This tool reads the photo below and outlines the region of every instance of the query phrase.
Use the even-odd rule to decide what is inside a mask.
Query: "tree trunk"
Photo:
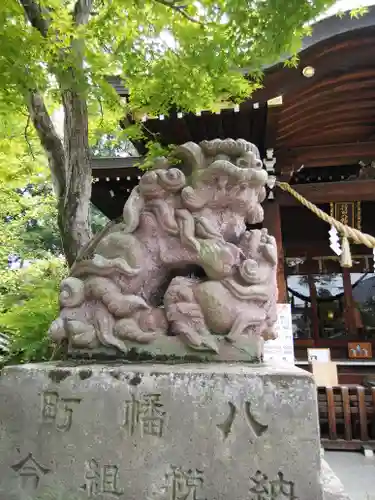
[[[63,103],[65,116],[64,129],[64,146],[58,135],[51,120],[44,103],[43,97],[37,92],[30,92],[28,99],[28,105],[31,117],[42,144],[48,156],[52,176],[58,201],[58,222],[63,248],[68,264],[72,266],[81,248],[88,243],[91,237],[90,212],[91,184],[91,168],[89,155],[88,134],[88,115],[86,101],[77,94],[71,91],[64,91],[63,96]]]
[[[60,74],[56,76],[60,84],[62,102],[64,109],[64,145],[58,135],[46,108],[42,95],[36,89],[31,89],[26,99],[31,117],[40,139],[43,147],[47,154],[58,201],[58,223],[62,240],[63,248],[69,266],[73,265],[80,251],[91,239],[91,227],[89,217],[91,190],[91,168],[89,155],[88,132],[88,111],[83,82],[87,84],[84,77],[83,66],[84,40],[72,40],[71,49],[77,62],[77,67],[69,69],[66,75],[68,81],[62,82]],[[41,8],[37,0],[20,0],[31,25],[46,39],[49,35],[50,20],[48,11]],[[76,0],[72,14],[75,25],[79,26],[88,22],[92,5],[92,0]],[[66,62],[62,53],[61,62]]]
[[[63,249],[69,265],[73,264],[79,252],[91,239],[90,204],[92,181],[88,139],[88,114],[86,102],[76,92],[66,90],[63,94],[64,118],[64,133],[65,167],[66,179],[64,191],[59,198],[58,207],[58,223],[62,239]]]

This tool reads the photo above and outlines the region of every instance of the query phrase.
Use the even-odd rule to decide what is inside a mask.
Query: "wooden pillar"
[[[287,290],[284,267],[284,254],[282,236],[281,222],[280,207],[277,200],[269,201],[271,200],[266,200],[263,206],[264,210],[264,218],[263,227],[267,228],[269,234],[273,236],[276,240],[278,255],[277,281],[278,289],[278,303],[287,303],[288,299]]]
[[[350,274],[350,270],[347,268],[343,268],[342,271],[344,290],[345,317],[345,323],[350,335],[356,337],[357,335],[357,331],[355,305],[353,297],[351,281]]]
[[[312,316],[311,314],[312,328],[312,336],[314,340],[314,345],[316,345],[319,341],[320,326],[319,321],[319,314],[318,307],[317,292],[313,276],[310,272],[308,275],[308,281],[310,293],[311,303],[311,310]]]

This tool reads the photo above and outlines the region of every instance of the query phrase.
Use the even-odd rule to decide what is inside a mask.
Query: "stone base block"
[[[320,447],[318,430],[316,389],[310,374],[294,367],[270,365],[218,364],[153,365],[88,365],[44,364],[8,367],[3,370],[0,380],[0,500],[77,500],[87,498],[102,500],[119,498],[126,500],[279,500],[283,499],[322,500],[323,496],[320,474]]]
[[[324,459],[322,459],[321,468],[321,480],[323,488],[323,500],[350,500],[349,496],[345,493],[344,488],[341,482],[334,473],[330,467]]]

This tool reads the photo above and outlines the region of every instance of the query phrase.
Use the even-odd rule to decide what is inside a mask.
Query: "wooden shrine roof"
[[[283,105],[278,111],[275,150],[280,166],[286,167],[288,163],[298,167],[303,164],[307,167],[350,165],[361,160],[375,160],[375,26],[365,28],[336,36],[334,43],[324,42],[305,51],[301,56],[300,67],[314,66],[315,76],[302,82],[299,87],[284,94]]]
[[[346,199],[350,196],[362,196],[364,200],[375,199],[374,181],[367,182],[352,180],[358,176],[360,160],[365,164],[375,160],[375,6],[365,16],[352,20],[348,15],[343,18],[335,16],[315,24],[312,36],[304,40],[298,68],[287,68],[281,63],[265,69],[264,88],[256,92],[237,109],[223,110],[217,114],[202,111],[200,116],[189,114],[181,116],[174,112],[162,119],[151,119],[146,122],[147,129],[159,135],[159,140],[165,144],[181,144],[188,141],[198,142],[204,139],[223,138],[243,138],[257,144],[263,156],[267,148],[274,148],[277,170],[282,179],[294,183],[323,182],[313,195],[334,201],[336,191]],[[108,215],[113,216],[122,207],[104,208],[104,193],[111,192],[112,206],[120,188],[123,205],[126,191],[134,186],[140,173],[134,165],[134,158],[116,159],[93,159],[93,174],[98,180],[93,187],[93,201]],[[314,77],[306,78],[303,74],[303,69],[310,66],[315,70]],[[127,92],[118,81],[112,79],[112,83],[122,96]],[[282,104],[274,106],[269,100],[282,96]],[[348,187],[351,182],[355,183],[357,195]],[[113,188],[109,189],[109,184],[116,186],[116,194]]]

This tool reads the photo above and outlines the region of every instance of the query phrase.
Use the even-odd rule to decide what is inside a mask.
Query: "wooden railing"
[[[351,450],[360,449],[365,446],[369,446],[375,449],[375,388],[366,388],[362,386],[341,386],[331,387],[318,387],[318,401],[320,426],[322,447],[326,449],[336,450],[341,449]]]

